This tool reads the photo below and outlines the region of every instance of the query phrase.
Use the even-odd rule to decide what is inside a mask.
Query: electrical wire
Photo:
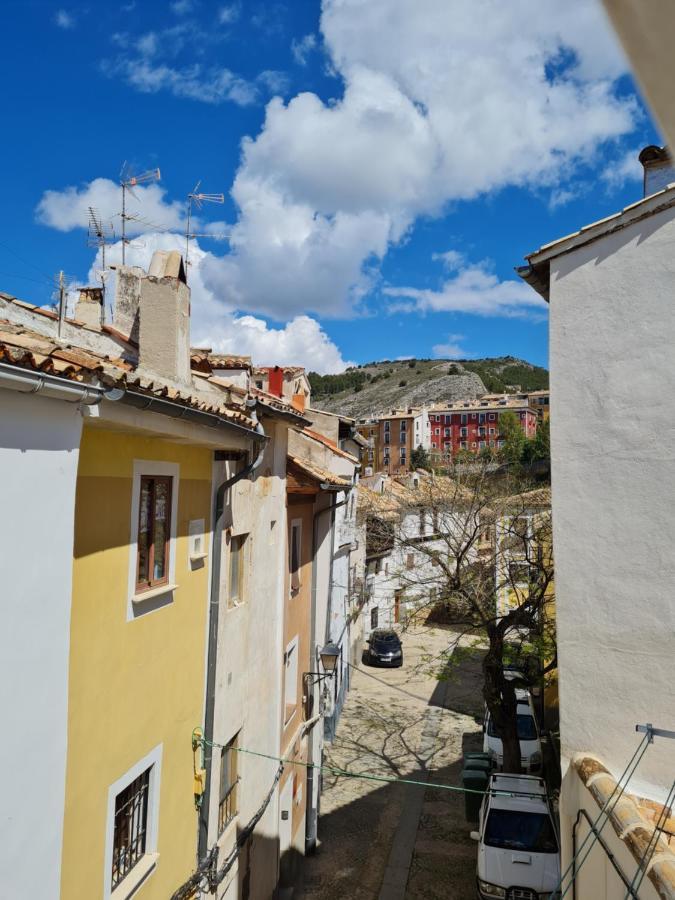
[[[445,783],[435,783],[411,779],[399,778],[362,773],[357,773],[336,767],[323,765],[318,765],[300,760],[294,760],[239,747],[229,747],[237,752],[271,760],[277,762],[306,768],[342,777],[392,784],[402,784],[449,791],[464,794],[485,794],[484,790],[466,788]],[[537,793],[491,789],[490,793],[496,796],[521,796],[541,799],[544,795]],[[227,745],[202,739],[203,744],[218,749],[225,749]]]
[[[609,816],[620,799],[649,745],[649,734],[645,734],[616,784],[612,792],[600,811],[589,832],[586,836],[566,869],[561,876],[559,882],[554,890],[553,895],[562,890],[562,885],[571,872],[572,876],[567,886],[560,895],[560,900],[564,898],[574,883],[579,871],[588,857],[595,843],[609,819]],[[591,843],[582,859],[578,859],[591,838]],[[611,808],[609,808],[618,790],[619,792]],[[598,829],[598,825],[604,815],[606,817]],[[625,784],[621,784],[625,778]]]
[[[638,890],[646,873],[657,846],[660,833],[669,814],[669,811],[675,797],[675,781],[674,781],[654,827],[654,830],[651,836],[644,853],[638,864],[638,868],[626,894],[625,900],[630,900],[631,897],[638,896]]]
[[[53,276],[47,274],[17,252],[8,244],[4,240],[0,240],[0,245],[4,246],[14,257],[36,271],[47,280],[50,284],[54,285],[54,280]]]

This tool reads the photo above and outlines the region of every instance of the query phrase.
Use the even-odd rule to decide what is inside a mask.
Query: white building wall
[[[75,494],[82,418],[75,404],[0,389],[0,492],[4,512],[0,522],[0,567],[3,585],[2,624],[0,631],[0,700],[4,739],[0,751],[0,847],[0,883],[3,897],[59,897],[67,747],[68,679]]]
[[[673,729],[675,709],[672,670],[675,611],[672,570],[675,541],[675,438],[672,405],[675,392],[675,317],[673,313],[673,286],[675,282],[675,210],[669,209],[554,260],[551,265],[551,430],[559,676],[563,766],[576,751],[592,751],[618,777],[638,744],[634,725],[647,722]],[[629,789],[662,801],[673,778],[673,742],[657,739],[642,761]]]
[[[228,609],[228,551],[224,540],[221,572],[221,589],[214,725],[214,742],[226,743],[240,732],[240,746],[274,756],[278,754],[280,736],[282,684],[282,637],[284,576],[287,566],[286,494],[285,489],[286,455],[286,427],[265,422],[266,433],[272,438],[254,480],[241,480],[233,489],[227,521],[235,535],[248,533],[249,553],[246,577],[246,600],[238,607]],[[239,816],[221,837],[220,863],[235,844],[237,830],[249,821],[268,793],[277,768],[276,762],[245,753],[238,753]],[[267,900],[276,885],[278,850],[278,801],[275,797],[256,828],[251,845],[251,900]],[[209,848],[217,838],[220,751],[216,749],[211,792]],[[217,897],[237,896],[244,874],[247,861],[245,852],[219,887]],[[227,463],[214,464],[215,485],[225,480]]]

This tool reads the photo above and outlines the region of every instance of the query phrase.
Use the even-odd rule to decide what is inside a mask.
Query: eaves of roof
[[[328,448],[334,453],[358,465],[359,460],[354,456],[338,447],[335,443],[330,440],[323,435],[310,429],[305,427],[302,432],[305,435]]]
[[[664,189],[639,200],[614,214],[585,226],[575,232],[543,245],[538,250],[526,255],[528,265],[516,267],[515,272],[546,300],[550,300],[550,261],[555,258],[629,226],[641,220],[675,206],[675,183],[667,185]]]

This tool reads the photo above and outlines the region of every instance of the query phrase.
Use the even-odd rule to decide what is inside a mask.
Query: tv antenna
[[[120,173],[120,183],[122,190],[122,211],[121,215],[122,223],[122,264],[125,265],[125,250],[127,242],[126,235],[126,221],[132,217],[126,215],[126,196],[127,190],[135,200],[139,200],[133,189],[140,185],[160,180],[161,176],[159,168],[148,170],[138,175],[134,175],[131,168],[125,160]]]
[[[225,199],[223,193],[209,193],[199,192],[201,181],[200,179],[195,186],[192,192],[188,193],[187,212],[186,235],[186,248],[185,261],[186,279],[189,263],[189,249],[190,239],[197,236],[190,233],[190,225],[193,203],[195,203],[200,210],[204,202],[223,204]]]
[[[87,245],[90,247],[96,247],[100,249],[102,261],[102,267],[101,280],[105,292],[106,262],[106,246],[108,242],[114,240],[114,229],[112,223],[103,222],[97,209],[88,206],[89,213],[88,234]]]

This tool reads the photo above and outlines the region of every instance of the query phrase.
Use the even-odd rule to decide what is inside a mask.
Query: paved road
[[[463,795],[438,788],[418,787],[325,775],[319,830],[320,843],[315,855],[303,861],[303,882],[294,895],[302,900],[436,900],[474,900],[476,846],[469,838],[470,827],[465,820]],[[473,717],[481,711],[479,660],[475,654],[461,654],[462,662],[450,666],[450,676],[440,681],[429,672],[429,659],[436,659],[452,643],[453,635],[447,631],[419,626],[404,635],[404,666],[400,669],[375,669],[363,665],[353,672],[353,680],[334,743],[327,750],[326,764],[360,773],[456,785],[460,784],[462,752],[480,748],[481,733]]]

